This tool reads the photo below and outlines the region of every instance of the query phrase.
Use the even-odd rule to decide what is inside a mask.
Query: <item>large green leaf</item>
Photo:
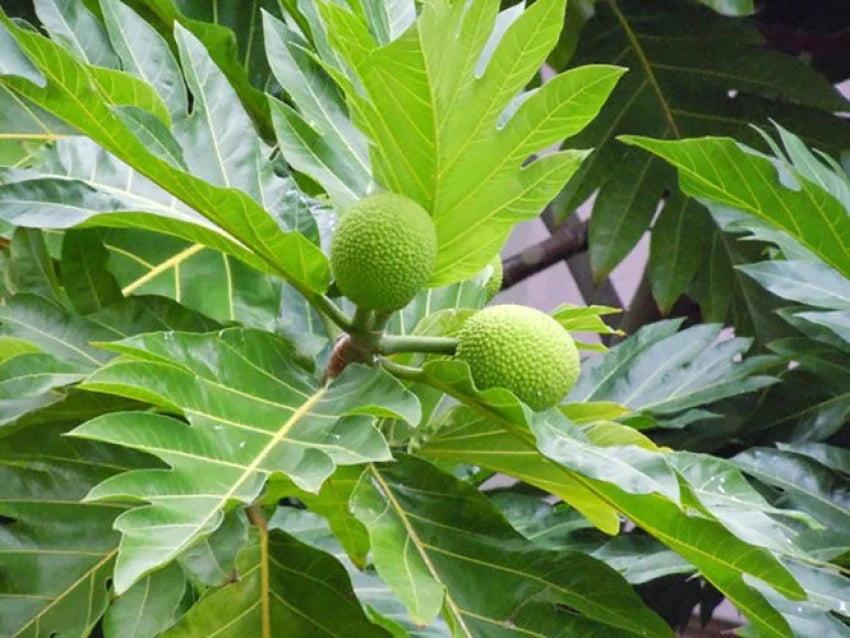
[[[605,562],[620,573],[631,584],[641,584],[667,575],[694,572],[694,568],[678,555],[653,538],[638,530],[627,534],[621,534],[612,538],[601,533],[591,533],[589,522],[577,512],[561,503],[554,505],[539,496],[506,491],[493,494],[490,498],[515,528],[527,538],[536,544],[552,549],[583,551]]]
[[[13,343],[29,344],[25,350],[14,349],[0,365],[0,384],[6,391],[0,391],[0,422],[5,433],[25,423],[33,411],[43,411],[53,404],[59,409],[67,397],[73,407],[75,400],[64,387],[93,370],[112,355],[90,345],[92,341],[113,341],[133,334],[163,329],[192,330],[209,330],[217,328],[217,324],[166,299],[153,297],[139,297],[125,300],[86,316],[74,314],[40,296],[21,293],[10,298],[0,308],[0,334],[15,338]],[[70,418],[70,415],[57,414],[57,418]],[[84,407],[85,413],[91,414],[91,409]],[[0,354],[8,349],[0,346]]]
[[[277,529],[256,533],[238,559],[236,582],[219,589],[209,591],[176,625],[162,635],[168,638],[194,638],[199,636],[234,635],[255,636],[265,638],[282,635],[313,636],[384,637],[389,635],[379,627],[371,623],[358,602],[345,569],[330,555],[301,542]]]
[[[81,314],[94,313],[123,300],[122,292],[113,276],[107,270],[108,253],[101,241],[97,230],[79,230],[75,229],[66,232],[63,237],[62,246],[62,257],[60,265],[60,279],[74,309]]]
[[[411,620],[406,608],[389,587],[375,572],[374,565],[362,570],[354,566],[339,545],[337,538],[332,534],[326,520],[310,511],[291,507],[278,507],[269,523],[269,527],[280,529],[294,536],[299,540],[333,555],[345,566],[351,578],[355,593],[373,621],[386,627],[395,635],[401,638],[408,636],[415,638],[446,638],[452,634],[441,617],[426,626],[418,625]]]
[[[514,223],[537,215],[576,170],[585,152],[563,151],[525,163],[531,155],[581,130],[596,114],[623,71],[619,67],[602,66],[579,68],[552,79],[536,91],[516,97],[538,71],[559,36],[564,0],[543,0],[526,9],[487,50],[499,7],[490,1],[478,0],[468,5],[442,1],[425,5],[414,27],[389,44],[381,45],[357,16],[330,2],[320,7],[333,43],[357,78],[353,83],[337,73],[356,123],[372,142],[372,165],[379,185],[418,200],[432,215],[438,232],[438,259],[430,284],[437,285],[465,279],[483,268],[504,242]]]
[[[429,436],[419,453],[431,459],[459,462],[463,461],[514,477],[544,490],[564,500],[579,511],[600,529],[610,534],[616,534],[620,528],[620,520],[615,509],[554,463],[550,462],[532,447],[520,443],[508,430],[466,407],[461,407],[448,413],[435,435]]]
[[[740,538],[754,545],[764,547],[777,553],[807,557],[794,545],[798,533],[786,524],[788,519],[800,520],[813,529],[819,530],[823,527],[809,516],[801,512],[773,507],[753,488],[734,464],[724,459],[686,452],[676,452],[668,456],[668,462],[682,475],[692,488],[694,494],[702,505],[729,530]]]
[[[645,326],[632,337],[610,351],[584,363],[579,380],[569,396],[571,401],[612,401],[637,411],[643,410],[661,414],[671,414],[758,389],[775,382],[773,378],[757,374],[776,361],[768,357],[756,356],[738,361],[752,342],[748,339],[736,338],[716,342],[723,326],[715,325],[700,325],[676,333],[681,320],[670,320]]]
[[[417,622],[428,623],[442,610],[458,635],[473,636],[504,629],[544,635],[561,632],[588,635],[670,635],[670,629],[644,605],[612,569],[586,555],[575,552],[566,553],[537,549],[513,530],[481,493],[422,460],[405,456],[395,464],[371,467],[354,494],[353,510],[369,530],[378,574],[398,593]],[[568,606],[574,613],[565,613],[562,606]],[[449,505],[462,501],[462,508]]]
[[[29,99],[73,125],[118,158],[132,166],[163,188],[202,214],[236,240],[252,250],[273,269],[309,294],[324,291],[330,278],[326,257],[299,232],[281,229],[275,219],[248,194],[234,188],[214,186],[197,177],[178,169],[146,148],[118,115],[109,108],[99,87],[93,84],[88,67],[46,38],[8,22],[5,26],[32,61],[36,63],[48,79],[47,87],[43,89],[17,76],[4,77],[3,83],[15,93]],[[191,55],[201,46],[185,33],[183,38],[186,55]],[[255,194],[261,191],[257,187],[250,191]]]
[[[220,525],[225,508],[233,501],[250,502],[256,498],[270,472],[285,472],[300,488],[315,491],[337,466],[391,458],[388,447],[373,423],[375,415],[405,419],[414,424],[420,419],[417,400],[398,382],[380,370],[354,366],[329,385],[321,385],[302,368],[290,343],[266,333],[232,328],[215,334],[154,333],[128,339],[109,347],[125,354],[90,375],[83,388],[149,401],[188,420],[189,426],[168,416],[139,412],[109,414],[74,429],[74,435],[142,449],[163,459],[173,470],[122,474],[92,490],[89,500],[129,497],[151,503],[132,510],[115,523],[123,535],[115,576],[116,591],[122,592],[144,574],[174,558],[198,538],[208,535]]]
[[[817,184],[794,171],[791,184],[777,174],[777,169],[767,157],[741,146],[734,139],[714,137],[674,141],[656,140],[635,136],[622,136],[624,141],[652,152],[678,168],[682,190],[693,196],[705,198],[752,214],[784,231],[838,272],[850,278],[850,218],[841,203]]]
[[[568,482],[576,484],[587,493],[619,511],[692,564],[768,635],[787,635],[787,625],[780,614],[767,603],[764,597],[745,582],[744,575],[752,575],[769,583],[785,596],[799,599],[804,593],[791,576],[770,554],[739,539],[715,521],[695,512],[685,512],[659,494],[630,494],[614,484],[581,476],[567,467],[575,461],[575,454],[565,445],[558,444],[557,439],[570,434],[561,430],[562,419],[539,418],[532,422],[536,443],[523,423],[507,418],[508,414],[480,405],[478,418],[458,418],[453,427],[440,429],[421,451],[424,455],[458,463],[469,463],[514,476],[552,493],[559,494],[553,488]],[[552,456],[548,458],[539,453],[538,446],[549,451]],[[558,454],[568,451],[564,466]]]
[[[109,603],[109,583],[120,537],[113,529],[114,518],[127,508],[121,504],[79,502],[90,488],[118,472],[147,465],[154,461],[131,451],[63,437],[67,424],[40,425],[35,436],[32,430],[24,430],[4,439],[0,452],[0,476],[4,486],[0,499],[0,515],[9,519],[0,529],[0,634],[12,636],[45,636],[54,634],[88,635]]]
[[[680,0],[607,0],[596,3],[594,15],[585,25],[571,66],[602,63],[622,65],[630,68],[595,121],[569,144],[596,149],[561,197],[562,213],[568,215],[598,189],[590,224],[590,260],[597,276],[605,276],[627,255],[648,228],[662,196],[669,191],[674,205],[684,199],[676,190],[672,171],[656,158],[640,150],[623,146],[614,139],[622,133],[665,139],[724,134],[757,146],[763,142],[750,125],[766,123],[770,117],[798,131],[819,147],[837,156],[850,142],[850,126],[832,113],[846,110],[846,102],[827,80],[796,58],[779,53],[764,45],[753,21],[726,18],[694,3]],[[691,214],[681,222],[676,242],[664,237],[666,250],[653,250],[652,275],[682,264],[693,270],[688,250],[704,233],[705,215]],[[666,305],[681,286],[659,280],[654,287]]]

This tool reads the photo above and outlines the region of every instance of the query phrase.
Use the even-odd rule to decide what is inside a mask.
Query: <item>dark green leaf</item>
[[[237,581],[222,588],[209,591],[177,624],[163,635],[168,638],[192,638],[219,634],[253,636],[264,635],[382,637],[389,635],[377,626],[370,623],[353,592],[349,577],[342,566],[330,555],[303,543],[282,531],[274,529],[265,534],[254,534],[249,545],[239,557]]]
[[[763,357],[752,357],[737,361],[750,346],[750,339],[736,338],[716,342],[723,326],[715,325],[694,326],[676,334],[679,319],[647,325],[617,347],[584,363],[580,378],[568,398],[573,401],[613,401],[635,410],[646,410],[659,414],[671,414],[731,396],[759,389],[774,382],[771,377],[757,375],[773,360]]]
[[[112,527],[116,516],[126,509],[122,504],[79,503],[91,487],[118,472],[149,464],[143,456],[130,451],[64,437],[66,425],[43,425],[36,436],[29,430],[24,430],[4,439],[0,453],[0,478],[4,487],[0,500],[0,515],[13,520],[0,526],[0,554],[3,566],[3,577],[0,581],[0,633],[13,636],[59,634],[88,635],[109,603],[108,581],[112,573],[119,537]]]
[[[123,299],[122,292],[115,280],[106,268],[108,253],[101,242],[99,232],[92,230],[72,230],[65,233],[62,246],[62,260],[60,266],[61,280],[75,310],[81,314],[93,313]]]
[[[103,633],[106,638],[154,638],[174,623],[186,588],[186,581],[181,569],[173,563],[158,571],[150,574],[112,602],[103,619]]]
[[[356,490],[353,503],[354,512],[369,529],[377,571],[407,605],[415,621],[428,623],[442,608],[459,635],[474,636],[501,629],[552,635],[552,631],[596,635],[669,635],[670,629],[646,607],[611,568],[581,553],[566,553],[537,549],[512,529],[485,497],[470,486],[413,457],[405,457],[395,464],[371,467]],[[564,605],[581,614],[565,613]],[[463,502],[463,508],[449,506],[454,502]],[[481,597],[481,587],[487,587],[487,597]]]

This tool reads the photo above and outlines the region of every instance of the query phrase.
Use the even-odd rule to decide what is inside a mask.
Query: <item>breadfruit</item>
[[[403,196],[392,193],[381,193],[365,197],[352,206],[339,222],[332,238],[330,250],[331,267],[338,289],[361,308],[383,311],[393,311],[404,307],[418,292],[430,276],[435,265],[437,248],[436,232],[430,216],[419,204]]]
[[[503,266],[500,255],[496,255],[489,265],[492,266],[491,274],[485,285],[485,290],[486,298],[488,302],[493,299],[500,290],[503,282]]]
[[[541,410],[554,406],[566,395],[576,382],[580,369],[579,355],[572,337],[555,319],[537,309],[516,305],[496,305],[480,311],[467,320],[458,334],[459,344],[455,356],[469,364],[474,382],[479,389],[498,387],[509,389],[521,400],[534,410]]]

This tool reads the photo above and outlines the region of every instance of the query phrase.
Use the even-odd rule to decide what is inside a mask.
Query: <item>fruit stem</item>
[[[316,294],[307,296],[308,301],[312,302],[319,312],[330,319],[335,324],[344,331],[350,332],[352,328],[352,320],[328,297],[324,295]]]
[[[389,335],[383,337],[378,344],[378,352],[384,355],[406,352],[436,353],[445,354],[454,354],[459,343],[458,339],[446,337],[418,336],[399,336]]]
[[[380,363],[383,368],[397,377],[403,379],[411,381],[417,381],[424,382],[426,378],[424,371],[422,369],[414,367],[402,365],[382,357],[380,359]]]

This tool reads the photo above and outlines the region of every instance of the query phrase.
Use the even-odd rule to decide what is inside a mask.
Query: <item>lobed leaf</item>
[[[188,426],[168,416],[140,412],[108,414],[75,428],[74,435],[148,451],[171,465],[172,471],[141,471],[120,475],[92,490],[88,499],[130,498],[151,504],[133,509],[115,523],[123,536],[115,574],[116,591],[123,592],[143,575],[170,560],[220,525],[224,510],[234,501],[250,503],[257,497],[269,473],[284,472],[302,489],[316,491],[337,466],[391,458],[385,441],[373,424],[373,415],[398,417],[416,423],[419,418],[417,400],[390,376],[380,370],[351,366],[330,385],[320,385],[301,366],[290,343],[268,334],[239,328],[211,334],[155,333],[132,338],[109,347],[124,354],[88,377],[82,388],[151,402],[190,421]]]

